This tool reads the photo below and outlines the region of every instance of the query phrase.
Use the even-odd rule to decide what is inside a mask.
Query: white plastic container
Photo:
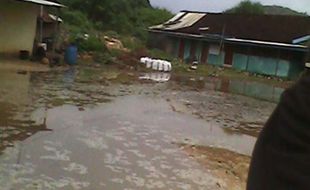
[[[147,68],[151,68],[152,66],[152,59],[148,58],[147,60],[146,58],[146,66]]]
[[[163,60],[158,59],[154,59],[147,57],[141,57],[140,60],[141,63],[146,65],[146,68],[152,68],[153,70],[160,71],[168,72],[172,70],[172,67],[171,62]]]
[[[158,69],[160,71],[164,71],[164,69],[165,61],[160,60],[159,62]]]
[[[153,60],[152,63],[152,69],[154,70],[158,70],[158,64],[159,64],[158,60]]]

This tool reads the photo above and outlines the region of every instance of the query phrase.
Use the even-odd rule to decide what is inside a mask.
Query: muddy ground
[[[264,123],[275,107],[284,88],[266,84],[239,80],[199,77],[184,77],[179,75],[158,73],[143,73],[132,70],[122,70],[114,68],[91,68],[77,67],[63,70],[43,72],[22,72],[0,69],[0,178],[1,189],[105,189],[121,190],[154,189],[193,189],[212,190],[221,189],[238,190],[244,189],[250,157],[256,138]]]

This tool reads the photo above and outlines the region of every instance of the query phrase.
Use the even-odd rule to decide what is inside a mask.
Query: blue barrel
[[[65,52],[65,62],[68,64],[73,65],[77,64],[78,51],[77,46],[73,45],[69,45],[71,46],[68,46]]]

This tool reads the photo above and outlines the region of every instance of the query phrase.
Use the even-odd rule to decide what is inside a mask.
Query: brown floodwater
[[[141,189],[201,189],[206,190],[229,189],[229,183],[207,166],[202,167],[201,163],[184,151],[180,144],[196,145],[207,147],[219,158],[223,151],[236,152],[230,157],[237,157],[251,154],[258,132],[274,108],[283,89],[259,83],[247,83],[240,81],[224,81],[219,79],[203,78],[194,79],[190,78],[181,79],[168,75],[146,74],[108,69],[70,68],[64,71],[34,72],[21,72],[0,70],[0,189],[92,189],[134,190]],[[160,80],[153,80],[154,76]],[[221,152],[215,153],[218,148]]]

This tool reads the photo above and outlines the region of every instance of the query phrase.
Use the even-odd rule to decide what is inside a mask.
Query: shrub
[[[65,24],[70,26],[74,28],[76,27],[77,28],[79,29],[81,33],[86,33],[93,29],[94,28],[93,23],[89,20],[85,14],[79,11],[74,10],[76,11],[68,10],[70,11],[66,11],[62,12],[61,16],[63,19]],[[73,27],[74,25],[75,27]]]
[[[109,36],[107,37],[118,38],[116,39],[120,38],[120,36],[116,31],[110,30],[105,32],[104,31],[104,35]]]
[[[95,37],[91,36],[87,39],[85,39],[79,38],[81,39],[76,39],[76,42],[78,46],[80,51],[87,51],[102,52],[106,52],[107,50],[106,46],[105,46],[104,42],[103,42],[99,39]]]
[[[138,49],[145,48],[145,44],[139,39],[135,37],[129,36],[122,36],[120,39],[122,42],[124,46],[125,47],[129,49],[134,51],[134,50]]]
[[[152,49],[150,50],[149,51],[149,56],[150,56],[154,58],[166,60],[171,61],[174,59],[174,58],[175,57],[170,54],[161,50],[157,49]]]
[[[93,58],[95,62],[104,64],[108,64],[113,62],[113,57],[107,52],[96,52],[93,57]]]

